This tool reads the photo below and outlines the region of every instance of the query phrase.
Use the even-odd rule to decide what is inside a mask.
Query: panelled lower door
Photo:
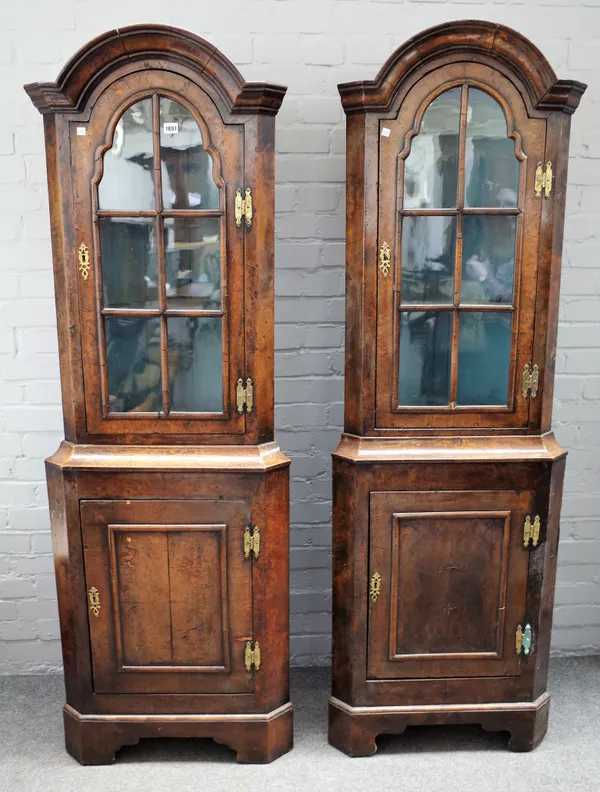
[[[232,693],[253,691],[253,674],[246,671],[244,663],[245,642],[252,640],[252,560],[244,558],[244,529],[252,521],[248,502],[204,501],[82,501],[81,515],[94,687],[96,693]],[[93,588],[97,592],[94,606]]]
[[[368,634],[368,677],[374,679],[509,676],[520,674],[520,660],[515,649],[515,631],[526,617],[529,552],[523,545],[523,526],[526,515],[532,511],[534,493],[530,491],[466,491],[462,492],[381,492],[370,495],[370,582]]]

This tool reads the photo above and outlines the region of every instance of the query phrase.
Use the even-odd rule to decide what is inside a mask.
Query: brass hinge
[[[259,559],[260,549],[260,531],[258,527],[254,525],[254,529],[251,533],[251,528],[247,526],[244,532],[244,557],[249,560],[251,553],[253,554],[255,559]]]
[[[261,662],[261,655],[259,642],[246,641],[244,659],[246,671],[250,672],[253,666],[258,672]]]
[[[243,413],[245,407],[247,413],[251,413],[254,405],[253,398],[253,384],[252,380],[249,376],[246,381],[246,385],[244,387],[243,379],[239,378],[237,382],[236,393],[237,413]]]
[[[527,548],[531,542],[534,548],[537,546],[539,540],[541,523],[539,515],[536,515],[532,524],[530,515],[527,515],[525,520],[523,538],[524,547]]]
[[[541,198],[542,192],[543,191],[546,198],[550,196],[552,188],[553,178],[552,165],[550,161],[546,162],[545,170],[541,161],[537,165],[535,175],[534,191],[536,198]]]
[[[381,575],[376,571],[372,576],[370,582],[370,590],[369,594],[372,602],[376,602],[379,596],[381,588]]]
[[[522,395],[525,399],[530,391],[531,393],[531,397],[535,398],[537,395],[539,384],[539,369],[536,363],[534,364],[532,369],[528,362],[524,367],[522,378]]]
[[[242,197],[242,190],[238,187],[235,197],[235,216],[236,226],[240,227],[244,218],[247,229],[250,228],[252,224],[253,214],[253,203],[251,189],[246,187],[245,192],[245,198]]]
[[[93,615],[97,617],[99,616],[100,606],[101,608],[99,593],[96,587],[91,587],[88,591],[88,596],[89,608]]]
[[[83,279],[87,281],[91,268],[89,248],[82,242],[77,251],[78,268]]]
[[[381,246],[379,250],[379,268],[384,278],[388,277],[391,267],[391,251],[390,247],[388,243],[384,241]]]
[[[526,624],[524,629],[519,623],[516,631],[515,646],[516,652],[518,655],[522,654],[529,655],[531,650],[532,636],[531,624]]]

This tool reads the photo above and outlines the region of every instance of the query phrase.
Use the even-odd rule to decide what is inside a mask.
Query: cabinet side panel
[[[376,354],[375,349],[376,306],[375,289],[376,280],[374,271],[369,279],[369,265],[376,269],[377,210],[377,146],[370,143],[378,124],[376,120],[362,115],[347,117],[346,216],[346,282],[345,373],[345,431],[356,434],[364,434],[372,427],[373,419]],[[373,287],[371,292],[373,299],[369,300],[367,294],[369,282]]]
[[[274,152],[275,120],[273,116],[257,115],[245,125],[245,155],[244,174],[247,188],[252,190],[254,211],[252,225],[245,233],[245,279],[246,373],[242,375],[253,379],[255,394],[255,405],[253,411],[246,416],[248,432],[253,442],[260,443],[273,441],[274,387],[274,180]]]
[[[71,160],[69,135],[70,123],[61,115],[45,115],[44,122],[48,182],[55,297],[59,346],[60,375],[65,436],[67,440],[75,441],[77,430],[85,432],[85,418],[82,395],[82,377],[77,290],[74,275],[75,267],[70,265],[75,256],[75,251],[72,208]]]
[[[353,682],[358,666],[366,667],[365,641],[357,632],[357,626],[364,608],[356,597],[356,565],[361,564],[366,569],[368,548],[365,544],[361,547],[357,537],[357,499],[358,479],[355,467],[349,463],[333,458],[333,530],[332,565],[333,569],[332,594],[333,621],[332,668],[333,695],[349,703],[353,701]]]
[[[253,638],[261,645],[261,668],[255,672],[255,691],[258,711],[268,711],[289,701],[289,467],[266,473],[252,503],[252,524],[260,529],[260,546],[259,557],[252,559]]]
[[[547,690],[547,683],[555,590],[560,524],[560,520],[566,459],[564,456],[553,464],[550,478],[546,533],[545,538],[538,550],[532,557],[530,572],[530,582],[535,585],[528,598],[528,610],[532,611],[531,615],[538,625],[537,645],[535,649],[535,675],[533,697],[535,698]]]
[[[530,425],[532,431],[546,432],[551,431],[556,354],[565,211],[568,167],[568,151],[571,116],[564,113],[554,113],[548,118],[547,127],[546,148],[544,162],[551,162],[554,171],[551,197],[543,199],[542,220],[540,242],[540,261],[537,294],[533,363],[538,361],[542,372],[541,387],[537,398],[531,400]]]
[[[79,515],[77,494],[70,477],[48,462],[46,470],[49,498],[53,548],[58,600],[67,704],[80,709],[91,691],[91,669],[89,651],[89,637]]]

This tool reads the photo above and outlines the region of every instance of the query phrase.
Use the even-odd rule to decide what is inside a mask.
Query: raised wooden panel
[[[519,673],[519,660],[514,649],[514,629],[525,617],[529,553],[522,546],[522,528],[524,517],[533,501],[533,492],[485,492],[371,493],[370,546],[370,577],[379,573],[382,586],[378,597],[370,597],[368,675],[373,678],[417,678],[421,677],[514,675]]]
[[[393,520],[390,635],[390,659],[435,654],[442,656],[457,655],[500,656],[505,611],[510,513],[472,512],[438,513],[427,514],[393,514]]]
[[[244,669],[245,642],[253,639],[252,612],[252,561],[243,556],[243,531],[252,521],[248,502],[191,501],[83,501],[81,505],[86,587],[98,589],[101,605],[97,616],[89,610],[94,686],[96,693],[153,691],[159,693],[192,692],[252,692],[254,675]]]
[[[229,636],[227,570],[227,525],[117,526],[110,525],[109,530],[111,576],[115,609],[115,633],[119,666],[128,670],[166,666],[192,671],[229,669]]]

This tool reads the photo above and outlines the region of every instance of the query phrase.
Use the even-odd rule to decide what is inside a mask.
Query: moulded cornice
[[[234,64],[209,42],[185,30],[161,25],[135,25],[110,31],[89,42],[73,56],[60,73],[55,83],[32,83],[24,86],[33,103],[42,114],[80,112],[88,98],[100,82],[124,63],[156,58],[180,63],[199,72],[206,72],[220,87],[230,113],[252,113],[276,114],[286,92],[286,87],[264,83],[246,83]]]
[[[275,441],[259,445],[195,446],[148,446],[76,444],[63,440],[60,447],[46,462],[57,469],[111,472],[167,471],[182,472],[223,471],[262,472],[289,466],[290,461],[281,451]]]
[[[441,64],[445,57],[461,52],[472,61],[489,63],[491,58],[502,61],[515,75],[527,92],[532,105],[537,109],[549,111],[560,111],[571,114],[575,111],[587,86],[580,82],[569,80],[558,80],[554,71],[540,51],[524,36],[505,26],[485,21],[468,20],[451,22],[427,29],[410,39],[393,53],[382,67],[374,80],[340,84],[338,88],[346,115],[361,112],[387,112],[391,110],[398,87],[415,69],[438,60]]]

